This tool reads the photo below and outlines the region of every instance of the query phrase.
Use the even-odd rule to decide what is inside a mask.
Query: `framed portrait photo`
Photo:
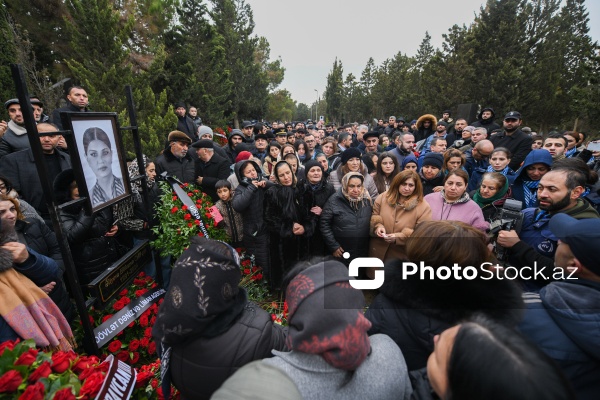
[[[81,113],[69,113],[65,115],[69,123],[64,125],[73,132],[67,140],[72,165],[78,187],[80,197],[88,197],[88,206],[92,213],[109,206],[131,195],[125,157],[116,113],[101,113],[83,112]]]

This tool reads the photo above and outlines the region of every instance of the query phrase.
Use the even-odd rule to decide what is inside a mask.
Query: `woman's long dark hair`
[[[394,178],[400,171],[400,167],[397,158],[389,152],[384,152],[379,155],[375,176],[373,178],[378,191],[380,194],[386,191],[386,180],[390,185]],[[394,169],[387,179],[382,169],[382,161],[386,158],[391,158],[394,164]]]
[[[543,399],[548,400],[563,400],[576,399],[568,381],[560,370],[546,354],[528,341],[516,331],[482,316],[476,316],[461,325],[455,338],[448,365],[448,389],[446,400],[462,399],[513,400]]]

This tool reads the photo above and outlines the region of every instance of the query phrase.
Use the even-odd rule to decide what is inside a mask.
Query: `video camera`
[[[487,232],[489,238],[494,247],[494,251],[498,261],[505,262],[508,258],[508,250],[505,248],[497,244],[497,240],[498,232],[502,230],[511,231],[509,230],[514,230],[519,234],[521,229],[523,220],[523,216],[521,212],[522,206],[522,202],[514,199],[507,199],[504,204],[497,218],[491,222],[490,227]]]

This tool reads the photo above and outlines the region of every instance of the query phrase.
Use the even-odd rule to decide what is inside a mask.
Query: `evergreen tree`
[[[287,121],[291,121],[296,111],[296,105],[288,91],[284,89],[269,94],[268,106],[267,107],[266,119],[270,121],[274,120]]]
[[[336,57],[331,71],[327,77],[327,85],[324,94],[324,96],[327,102],[327,107],[326,111],[330,119],[338,123],[341,123],[343,94],[343,69],[342,62],[337,60]]]

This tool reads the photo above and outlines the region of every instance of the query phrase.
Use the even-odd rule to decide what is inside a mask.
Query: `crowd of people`
[[[289,330],[274,326],[262,310],[249,302],[239,282],[239,260],[229,244],[195,238],[184,255],[198,267],[180,267],[168,256],[153,261],[161,264],[164,284],[169,290],[153,331],[170,366],[165,382],[175,384],[185,398],[275,397],[286,398],[520,398],[593,399],[600,391],[600,266],[593,254],[600,242],[600,141],[589,141],[584,133],[572,131],[538,134],[523,126],[520,112],[509,111],[498,125],[494,109],[485,106],[473,122],[444,111],[439,120],[431,113],[410,121],[392,116],[373,125],[354,123],[339,126],[322,120],[292,123],[243,121],[240,129],[232,129],[221,147],[212,129],[203,124],[196,108],[175,104],[178,125],[166,134],[163,152],[143,158],[146,181],[134,180],[140,171],[136,160],[128,165],[132,196],[88,216],[81,205],[67,145],[61,135],[60,111],[87,112],[88,98],[84,87],[70,88],[67,106],[45,116],[42,101],[31,98],[45,160],[33,160],[19,102],[14,98],[5,103],[10,122],[0,124],[0,216],[5,254],[13,254],[13,267],[34,282],[58,307],[67,321],[74,315],[62,277],[64,268],[35,164],[45,162],[60,209],[60,222],[68,240],[81,283],[88,284],[137,242],[152,235],[151,228],[159,223],[152,209],[161,194],[155,179],[165,172],[185,183],[196,184],[216,203],[232,246],[245,248],[260,266],[272,292],[284,293],[289,306]],[[112,157],[110,140],[103,131],[88,133],[84,154],[96,177],[91,194],[95,205],[123,194],[125,181],[105,165]],[[497,264],[498,249],[506,256],[493,269],[494,279],[459,280],[409,279],[402,275],[402,262],[422,262],[430,266]],[[348,286],[348,266],[355,258],[374,257],[385,262],[385,281],[365,314],[363,293]],[[520,223],[506,225],[503,212],[508,200],[519,203]],[[43,257],[53,279],[41,279],[24,266]],[[0,307],[4,325],[2,339],[20,336]],[[207,255],[221,261],[221,269],[204,268]],[[519,269],[519,279],[503,279],[508,267]],[[205,274],[210,285],[197,285],[198,274]],[[153,262],[145,270],[156,275]],[[198,292],[207,300],[199,307]],[[151,204],[142,204],[144,190]],[[536,266],[544,272],[526,273]],[[372,278],[372,268],[363,273]]]

